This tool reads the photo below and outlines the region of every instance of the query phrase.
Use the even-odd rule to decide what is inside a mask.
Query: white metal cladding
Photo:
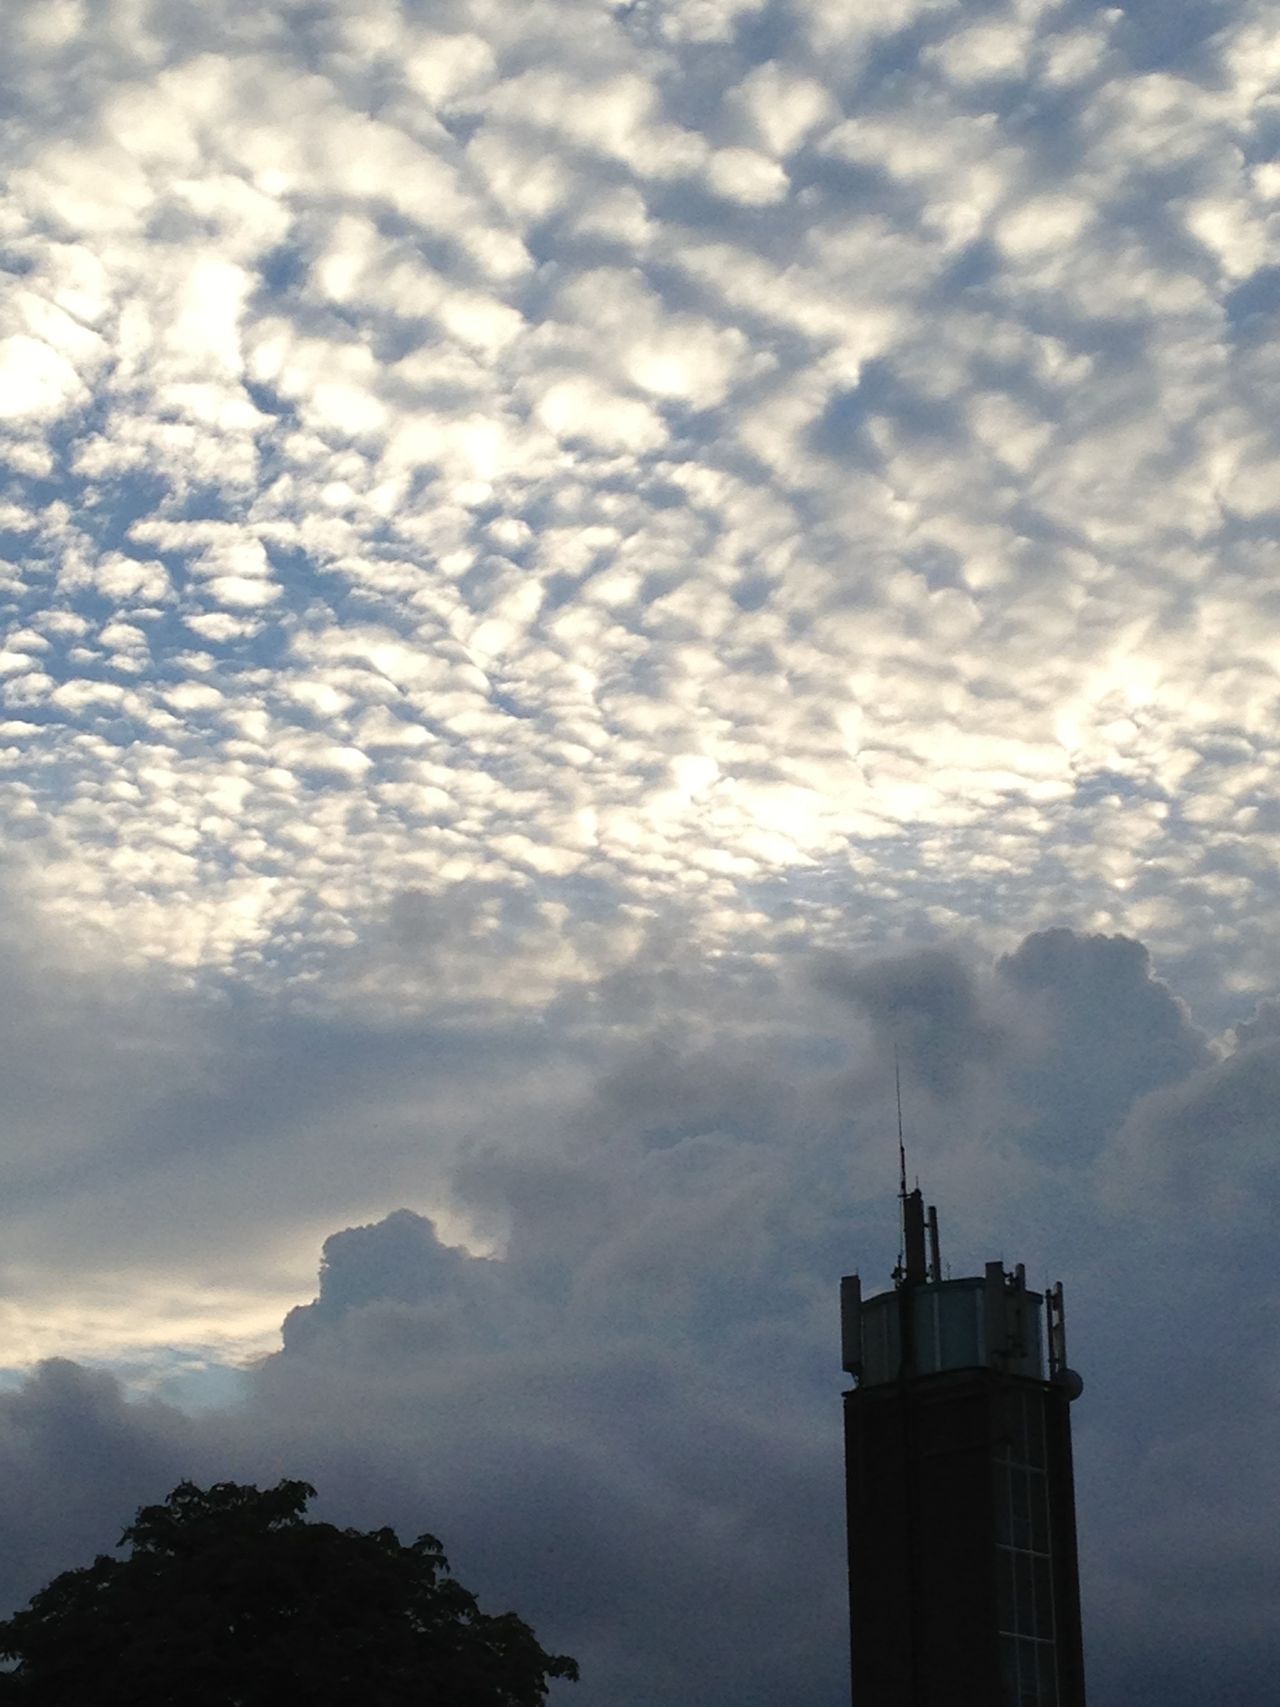
[[[862,1384],[873,1385],[895,1380],[901,1372],[900,1311],[904,1303],[909,1310],[913,1353],[910,1374],[923,1375],[986,1365],[1010,1373],[1043,1379],[1042,1294],[976,1277],[921,1286],[882,1294],[862,1302]]]
[[[867,1385],[881,1384],[896,1379],[899,1373],[900,1345],[899,1322],[899,1293],[891,1292],[864,1301],[862,1308],[862,1345],[863,1365],[862,1384]]]

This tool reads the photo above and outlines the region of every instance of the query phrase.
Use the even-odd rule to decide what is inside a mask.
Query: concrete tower
[[[857,1383],[844,1399],[854,1707],[1085,1707],[1069,1406],[1083,1385],[1067,1364],[1061,1284],[1043,1294],[1027,1289],[1022,1263],[1011,1274],[992,1261],[981,1276],[943,1279],[936,1212],[903,1183],[903,1252],[891,1289],[864,1300],[856,1274],[841,1282],[843,1366]]]

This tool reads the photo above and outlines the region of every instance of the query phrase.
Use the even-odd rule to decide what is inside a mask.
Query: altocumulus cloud
[[[101,1543],[180,1474],[310,1474],[344,1518],[440,1528],[465,1574],[585,1660],[584,1706],[841,1701],[840,1496],[829,1294],[839,1271],[891,1267],[891,1050],[900,1050],[913,1144],[960,1264],[1003,1253],[1064,1275],[1091,1389],[1078,1418],[1095,1692],[1103,1702],[1262,1701],[1273,1472],[1258,1441],[1274,1395],[1273,1288],[1259,1240],[1275,1196],[1277,575],[1275,20],[1261,0],[1202,5],[695,0],[149,5],[11,0],[0,83],[7,176],[0,245],[0,809],[3,819],[0,1237],[7,1596]]]
[[[911,913],[942,933],[1061,919],[1139,933],[1207,999],[1223,980],[1269,992],[1257,918],[1274,916],[1274,412],[1269,406],[1277,173],[1267,142],[1275,31],[1260,3],[1185,12],[1049,4],[770,8],[742,3],[470,5],[208,6],[200,13],[32,2],[11,7],[0,407],[6,449],[3,786],[25,893],[119,959],[338,989],[331,956],[373,929],[400,895],[521,897],[531,930],[562,939],[538,984],[584,976],[563,919],[591,921],[594,963],[617,963],[656,912],[691,903],[707,950],[777,939],[783,901],[801,903],[809,934],[873,944]]]

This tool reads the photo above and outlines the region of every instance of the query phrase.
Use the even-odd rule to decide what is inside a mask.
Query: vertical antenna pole
[[[929,1266],[931,1271],[930,1278],[935,1282],[939,1282],[943,1279],[940,1252],[940,1245],[938,1219],[936,1206],[929,1206],[927,1214],[927,1227],[930,1257]]]
[[[900,1198],[905,1200],[907,1193],[907,1181],[903,1125],[899,1054],[896,1042],[894,1048],[895,1088],[897,1115],[897,1129],[900,1165]]]
[[[899,1051],[895,1040],[894,1049],[895,1091],[897,1110],[897,1128],[900,1166],[900,1239],[897,1266],[894,1272],[895,1284],[900,1284],[905,1276],[906,1242],[906,1210],[907,1188],[900,1077]]]

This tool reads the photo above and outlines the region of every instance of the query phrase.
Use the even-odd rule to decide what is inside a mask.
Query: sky
[[[1090,1701],[1097,1707],[1260,1707],[1274,1699],[1280,1358],[1273,1259],[1280,1068],[1280,814],[1273,759],[1279,687],[1280,24],[1263,0],[1007,0],[382,0],[7,0],[0,82],[0,1068],[0,1601],[16,1606],[59,1569],[86,1560],[180,1478],[314,1481],[321,1516],[441,1535],[464,1583],[582,1662],[577,1707],[845,1707],[847,1677],[837,1280],[886,1285],[896,1252],[895,1048],[909,1148],[957,1275],[996,1257],[1065,1286],[1071,1357],[1087,1383],[1074,1415]]]

